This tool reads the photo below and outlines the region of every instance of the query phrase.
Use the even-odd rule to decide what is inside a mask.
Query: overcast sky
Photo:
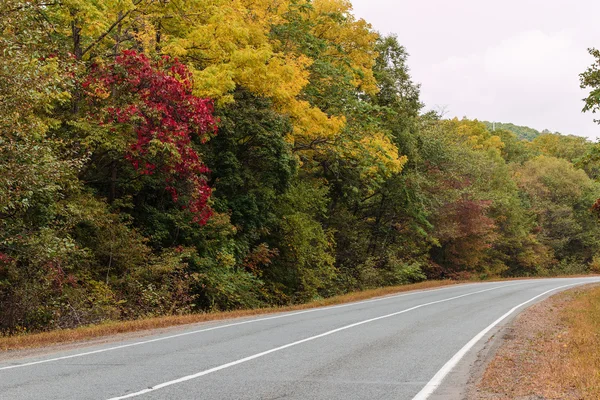
[[[421,96],[428,109],[446,109],[446,117],[464,117],[525,125],[540,130],[545,129],[584,136],[595,139],[600,135],[600,126],[593,122],[593,114],[581,114],[585,92],[579,88],[579,75],[594,61],[585,49],[589,47],[600,47],[600,0],[500,0],[352,0],[355,15],[368,21],[381,33],[395,33],[410,55],[409,64],[414,80],[422,85]]]

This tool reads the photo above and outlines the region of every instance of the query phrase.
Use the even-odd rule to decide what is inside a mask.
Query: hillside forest
[[[0,333],[5,335],[156,316],[294,304],[363,289],[435,279],[477,279],[600,272],[600,146],[583,138],[505,124],[446,118],[423,107],[419,85],[411,79],[407,52],[397,37],[380,35],[365,21],[355,17],[348,0],[30,0],[0,1],[0,289]],[[581,105],[592,114],[600,109],[600,52],[590,48],[590,68],[579,76],[589,95]]]

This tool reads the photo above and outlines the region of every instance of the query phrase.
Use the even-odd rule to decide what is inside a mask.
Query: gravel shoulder
[[[571,378],[578,373],[571,364],[564,361],[571,357],[573,342],[568,321],[565,317],[565,311],[573,306],[573,301],[593,288],[598,288],[598,284],[583,286],[560,293],[530,307],[521,313],[489,339],[472,364],[471,374],[464,398],[471,400],[546,400],[555,399],[572,400],[586,398]]]

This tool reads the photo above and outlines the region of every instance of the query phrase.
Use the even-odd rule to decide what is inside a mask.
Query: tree
[[[530,144],[530,148],[542,154],[554,157],[565,159],[573,163],[577,163],[579,159],[585,156],[593,145],[587,138],[571,135],[566,136],[558,134],[542,134],[534,139]]]
[[[600,111],[600,50],[593,48],[587,50],[591,56],[595,58],[594,63],[584,72],[580,76],[580,85],[582,89],[589,89],[589,95],[584,99],[585,105],[582,112],[591,112],[595,114],[596,112]],[[600,119],[595,119],[594,121],[600,124]]]
[[[78,179],[89,155],[80,151],[80,143],[62,134],[65,108],[69,110],[80,64],[65,56],[61,46],[50,33],[53,28],[40,12],[40,4],[7,1],[0,4],[0,11],[4,17],[0,23],[0,50],[7,56],[0,60],[0,215],[0,332],[5,333],[73,327],[78,325],[144,315],[149,304],[146,284],[153,283],[153,305],[171,303],[170,307],[184,309],[189,306],[192,297],[175,295],[165,287],[185,287],[180,264],[176,258],[152,256],[144,238],[125,221],[122,215],[111,211],[104,201],[95,198]],[[137,292],[123,290],[124,282],[137,287]],[[162,264],[160,272],[150,273],[157,264]]]
[[[212,101],[192,96],[192,76],[188,69],[177,61],[166,56],[156,63],[152,63],[145,55],[127,50],[116,58],[114,64],[106,66],[92,65],[91,73],[82,86],[91,103],[86,119],[99,126],[101,141],[89,136],[84,139],[93,153],[92,159],[97,163],[103,157],[97,154],[113,152],[118,157],[126,158],[139,175],[161,175],[165,181],[165,190],[170,193],[173,202],[177,203],[181,197],[187,197],[184,206],[193,216],[195,222],[205,224],[211,214],[208,202],[211,192],[206,176],[209,171],[192,145],[194,138],[204,144],[212,134],[216,133],[216,122],[212,115]],[[109,199],[115,200],[116,165],[117,160],[109,160],[112,165]],[[102,174],[101,168],[95,170]]]
[[[600,226],[591,213],[589,206],[600,193],[598,185],[588,177],[584,171],[576,169],[569,161],[546,156],[540,156],[527,162],[515,170],[515,176],[520,188],[527,196],[528,201],[531,205],[531,210],[535,215],[539,229],[538,235],[540,242],[552,249],[557,261],[563,263],[562,268],[573,261],[577,265],[589,262],[599,249],[596,238],[599,232]]]
[[[542,133],[535,129],[525,126],[518,126],[514,124],[510,123],[490,122],[486,121],[482,121],[486,126],[486,128],[496,134],[496,130],[503,130],[511,132],[515,134],[518,140],[530,141],[534,139]]]

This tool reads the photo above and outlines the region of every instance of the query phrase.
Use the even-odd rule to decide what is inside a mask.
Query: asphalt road
[[[455,369],[501,326],[526,307],[552,294],[578,284],[596,282],[599,278],[571,278],[469,284],[404,294],[338,306],[222,322],[201,324],[164,334],[24,359],[14,359],[0,364],[0,400],[83,399],[113,400],[122,399],[233,399],[345,399],[433,399],[444,388]]]

